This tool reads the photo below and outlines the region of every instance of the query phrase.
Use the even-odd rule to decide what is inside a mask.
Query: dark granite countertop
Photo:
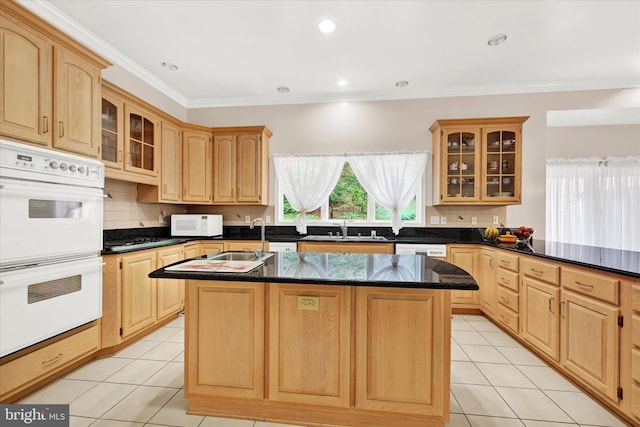
[[[483,241],[483,228],[402,228],[398,237],[392,234],[390,228],[380,227],[353,227],[350,234],[359,232],[363,235],[369,235],[372,230],[376,231],[377,235],[385,237],[389,240],[368,240],[367,243],[393,244],[397,243],[428,244],[480,244],[552,260],[596,269],[606,272],[614,273],[640,279],[640,252],[627,251],[618,249],[604,248],[546,241],[534,238],[531,248]],[[248,226],[224,226],[224,236],[183,238],[184,242],[195,240],[260,240],[260,228],[250,230]],[[266,240],[270,242],[296,242],[304,238],[295,231],[295,227],[285,226],[266,226]],[[155,228],[116,230],[105,230],[105,239],[140,234],[171,238],[169,229],[165,226]],[[339,227],[309,227],[309,235],[327,236],[329,232],[336,232]],[[137,249],[129,249],[115,252],[103,252],[103,254],[131,252]]]
[[[167,271],[163,267],[148,275],[153,278],[203,280],[240,281],[329,285],[367,286],[427,289],[465,290],[479,290],[478,286],[474,279],[464,270],[444,261],[422,255],[357,254],[280,252],[267,259],[263,265],[246,273],[228,273]],[[171,265],[182,264],[184,260]],[[206,256],[198,258],[206,259]]]

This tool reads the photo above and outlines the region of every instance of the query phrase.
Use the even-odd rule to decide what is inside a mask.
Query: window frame
[[[372,196],[367,193],[367,220],[347,220],[350,227],[359,227],[386,226],[391,227],[391,220],[375,220],[375,201]],[[404,226],[420,227],[424,226],[425,207],[424,202],[425,176],[420,180],[416,189],[416,219],[409,221],[402,221]],[[275,192],[276,196],[275,205],[275,225],[288,226],[295,225],[295,220],[284,220],[283,213],[284,195],[280,187],[277,177],[275,180]],[[320,207],[321,211],[321,219],[317,220],[309,220],[307,226],[332,226],[342,219],[331,219],[328,217],[329,213],[329,200],[327,198]]]

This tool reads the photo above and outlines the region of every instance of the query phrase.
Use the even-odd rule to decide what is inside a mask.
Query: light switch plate
[[[245,218],[245,222],[246,224],[250,224],[251,223],[251,219],[250,215],[246,215]]]
[[[495,215],[492,220],[493,225],[498,225],[499,223],[499,216]]]
[[[270,215],[266,215],[265,218],[265,220],[266,224],[270,224],[271,222],[271,217]]]
[[[430,219],[430,224],[435,225],[440,223],[440,217],[438,216],[431,216]]]
[[[477,225],[477,217],[473,216],[471,219],[471,224],[473,225]]]

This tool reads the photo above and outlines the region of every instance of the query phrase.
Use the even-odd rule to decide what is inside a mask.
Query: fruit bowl
[[[531,242],[535,229],[522,226],[512,232],[517,238],[516,244],[519,246],[525,246],[531,248]]]

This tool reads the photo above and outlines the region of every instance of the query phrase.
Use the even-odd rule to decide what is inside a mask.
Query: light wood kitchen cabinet
[[[152,325],[156,320],[157,303],[155,279],[148,278],[148,274],[156,269],[157,262],[156,251],[143,251],[122,257],[122,332],[120,336],[124,339]]]
[[[53,129],[54,133],[53,147],[92,157],[99,157],[101,146],[100,142],[101,126],[100,116],[101,112],[101,84],[100,69],[77,55],[67,50],[54,48],[55,84],[54,88],[55,100]]]
[[[156,320],[161,320],[182,310],[184,303],[184,292],[185,280],[156,279],[157,297]],[[160,249],[157,253],[157,268],[161,268],[184,259],[184,252],[182,246],[172,246],[166,249]]]
[[[480,300],[484,310],[483,311],[493,317],[495,317],[497,292],[497,285],[496,281],[497,275],[496,262],[497,256],[495,250],[482,248],[479,253],[480,275],[480,279],[479,283],[480,287]]]
[[[238,282],[188,281],[187,296],[186,359],[185,393],[187,397],[201,395],[255,399],[262,399],[264,395],[265,371],[264,364],[265,332],[264,328],[265,288],[264,283]]]
[[[298,241],[298,252],[313,252],[336,253],[348,253],[381,254],[394,254],[394,247],[392,243],[377,243],[355,242],[333,242],[311,241]]]
[[[447,261],[463,269],[477,280],[477,267],[478,251],[475,247],[468,245],[461,245],[459,246],[447,245]],[[468,291],[451,291],[451,296],[453,307],[460,308],[479,309],[481,288],[480,292]]]
[[[352,324],[351,319],[351,289],[347,286],[288,285],[270,284],[269,313],[269,383],[268,396],[269,400],[328,406],[349,407],[351,386],[350,375],[351,352],[350,337]]]
[[[0,83],[0,98],[2,105],[0,112],[0,134],[43,145],[50,145],[52,132],[51,75],[51,46],[46,38],[28,30],[25,26],[19,25],[2,13],[0,21],[0,62],[1,66]]]
[[[569,290],[562,289],[561,306],[561,332],[560,361],[564,368],[573,373],[599,392],[615,402],[619,401],[618,394],[620,364],[620,327],[618,323],[620,314],[619,308],[588,297],[583,296]]]
[[[213,204],[241,204],[264,205],[268,204],[268,173],[269,139],[272,134],[264,125],[255,127],[213,128]]]
[[[520,293],[519,256],[503,250],[499,250],[497,254],[497,276],[496,280],[497,284],[497,308],[496,319],[515,334],[519,333]]]
[[[123,169],[124,147],[123,143],[124,123],[124,102],[122,98],[107,88],[105,84],[102,91],[102,116],[101,114],[102,125],[101,144],[102,142],[101,157],[106,168],[121,170]]]
[[[15,2],[0,2],[0,97],[2,105],[0,112],[0,134],[23,141],[43,145],[92,157],[99,157],[100,111],[100,70],[111,65],[105,60]]]
[[[522,125],[528,117],[506,117],[500,118],[437,120],[431,127],[434,156],[433,169],[433,203],[437,205],[443,204],[456,205],[505,205],[521,203],[521,179]]]
[[[0,402],[6,403],[14,401],[37,387],[40,382],[57,373],[62,373],[80,362],[85,361],[100,348],[100,326],[96,321],[92,323],[54,338],[50,344],[0,365]]]
[[[522,279],[521,294],[522,304],[520,315],[521,329],[521,337],[540,351],[556,361],[559,357],[559,301],[560,291],[557,286],[525,275]]]
[[[182,134],[183,142],[183,164],[182,171],[183,193],[182,199],[184,202],[203,203],[210,203],[212,200],[212,186],[213,182],[212,161],[212,138],[210,132],[191,130],[183,130]]]
[[[630,344],[627,348],[630,353],[630,369],[631,373],[630,377],[630,410],[631,416],[640,422],[640,282],[635,282],[631,288],[631,306],[629,324],[631,329],[630,334]]]
[[[200,255],[211,254],[219,253],[225,251],[225,243],[216,243],[202,242],[200,245],[201,251]],[[227,243],[226,245],[230,247],[236,248],[237,246]],[[250,245],[250,247],[253,247],[257,244],[253,241]],[[267,250],[269,245],[265,241],[265,250]],[[256,249],[260,249],[260,244],[258,243],[256,248]],[[227,249],[230,251],[235,249]],[[185,258],[190,258],[189,256]]]
[[[139,183],[137,186],[137,201],[145,203],[180,203],[181,199],[182,173],[182,139],[180,130],[177,124],[163,120],[160,126],[161,131],[160,158],[159,185],[151,185]]]
[[[355,406],[359,409],[396,412],[406,414],[436,415],[447,411],[449,387],[450,327],[441,322],[450,322],[449,291],[437,291],[360,287],[356,287],[356,338]]]
[[[125,102],[124,138],[125,158],[124,167],[125,171],[132,172],[157,178],[158,174],[158,159],[160,135],[160,120],[150,111],[141,106],[131,103]]]

